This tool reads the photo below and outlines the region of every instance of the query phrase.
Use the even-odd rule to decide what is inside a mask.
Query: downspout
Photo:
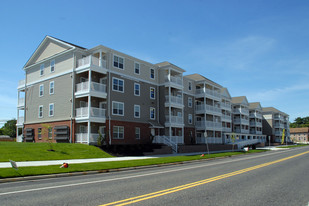
[[[75,100],[74,102],[75,86],[75,75],[74,71],[76,59],[75,52],[73,52],[73,56],[72,71],[72,94],[71,109],[70,126],[70,143],[74,142],[73,141],[73,120],[74,108],[74,104]]]
[[[112,142],[111,141],[111,113],[110,115],[111,107],[110,109],[111,102],[110,104],[111,99],[110,94],[111,96],[111,74],[109,71],[108,73],[109,78],[108,85],[109,83],[108,88],[108,97],[107,95],[108,101],[107,100],[108,104],[108,113],[109,129],[109,133],[108,131],[109,137],[109,144],[110,146]],[[109,65],[107,69],[108,70],[110,70],[111,66],[112,58],[111,60],[112,56],[111,53],[112,53],[110,49],[109,57],[110,61],[105,64],[108,65]]]

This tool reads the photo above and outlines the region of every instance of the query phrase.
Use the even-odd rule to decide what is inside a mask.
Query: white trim
[[[141,64],[138,62],[134,61],[134,74],[139,75],[140,75],[141,71]],[[137,63],[139,66],[139,73],[136,73],[135,66]]]
[[[44,84],[40,84],[39,87],[39,97],[43,97],[44,95]],[[42,88],[42,96],[41,93],[41,86]]]
[[[141,91],[141,87],[139,83],[134,83],[134,96],[140,96]],[[135,86],[138,85],[138,94],[135,93],[135,88],[136,90]]]
[[[50,103],[49,106],[49,117],[53,117],[55,112],[55,110],[54,103]],[[52,105],[52,109],[51,111],[51,107]],[[52,110],[52,114],[51,116],[51,112]]]
[[[193,115],[192,114],[188,114],[188,124],[192,124],[193,122]],[[190,120],[190,116],[191,118],[191,123]]]
[[[124,116],[124,104],[125,106],[124,102],[112,101],[112,115],[119,116]],[[123,105],[123,109],[122,112],[123,110],[122,114],[115,114],[114,111],[114,103],[117,104],[122,104]]]
[[[50,81],[52,82],[49,82],[49,94],[51,95],[55,93],[54,89],[55,91],[55,85],[54,81]],[[53,85],[52,90],[52,94],[51,91],[51,83]]]
[[[124,126],[116,126],[117,125],[113,126],[112,138],[114,139],[124,139],[124,134],[125,130],[124,132]],[[114,134],[114,131],[115,127],[119,128],[118,129],[117,132],[118,136],[117,134],[118,137],[116,138],[115,138],[113,134]],[[123,138],[119,138],[119,134],[120,134],[119,129],[122,128],[123,130]]]
[[[112,91],[123,93],[124,93],[124,90],[125,86],[124,88],[125,83],[126,82],[122,79],[116,77],[112,77]],[[119,80],[123,81],[123,90],[122,91],[116,90],[114,88],[114,79],[117,79],[119,83]],[[119,89],[119,86],[118,87]]]
[[[56,63],[54,58],[53,60],[50,61],[50,73],[54,73],[55,71],[55,67]],[[52,61],[54,65],[53,66],[54,68],[52,72]]]
[[[134,118],[140,118],[141,114],[140,110],[141,111],[140,109],[140,105],[138,105],[134,104],[134,114]],[[138,116],[135,115],[136,113],[135,108],[138,108]]]
[[[193,81],[188,81],[188,91],[193,91],[192,84],[193,86],[192,82]],[[191,85],[191,90],[190,88]]]
[[[125,70],[125,58],[119,55],[113,53],[112,63],[112,67],[115,68],[122,70]],[[115,56],[119,58],[122,58],[123,60],[123,68],[115,67],[114,64],[114,60]],[[119,65],[119,62],[118,63]]]
[[[135,127],[135,139],[141,139],[140,138],[141,136],[140,131],[140,127]],[[137,134],[136,132],[138,128],[138,132]],[[138,138],[136,136],[138,133]]]
[[[122,76],[120,77],[128,79],[134,81],[135,81],[139,82],[137,81],[143,82],[149,84],[151,84],[157,86],[162,86],[166,85],[164,84],[159,85],[158,83],[149,81],[144,79],[138,78],[133,76],[122,73],[117,72],[115,71],[109,70],[109,73],[112,74]]]
[[[43,105],[39,105],[38,112],[38,118],[43,118],[44,117],[43,112]],[[40,116],[40,108],[42,108],[42,116]]]
[[[156,78],[155,69],[154,68],[150,68],[150,74],[149,78],[153,80],[157,79]],[[151,73],[152,69],[153,71],[154,78],[151,77]]]
[[[193,100],[192,97],[188,97],[188,106],[190,108],[192,108],[193,104]],[[190,101],[191,99],[191,106],[190,106],[189,102],[190,103],[189,99]]]
[[[44,71],[45,73],[44,69],[45,71],[45,63],[42,63],[40,66],[40,77],[43,76],[44,76]]]

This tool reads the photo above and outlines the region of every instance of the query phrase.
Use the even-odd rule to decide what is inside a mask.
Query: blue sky
[[[247,96],[249,102],[259,101],[263,107],[272,106],[290,115],[291,122],[297,117],[309,116],[309,1],[305,0],[215,0],[161,0],[83,1],[32,1],[2,1],[0,9],[0,23],[1,27],[0,38],[1,51],[0,100],[0,119],[7,119],[16,118],[17,88],[18,80],[24,79],[23,66],[47,34],[87,48],[91,48],[100,44],[153,63],[168,61],[186,70],[186,74],[198,73],[218,83],[227,88],[232,96]]]

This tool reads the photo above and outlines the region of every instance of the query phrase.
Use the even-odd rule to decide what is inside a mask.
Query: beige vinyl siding
[[[35,84],[27,88],[26,101],[26,118],[25,123],[28,124],[33,123],[48,122],[64,120],[69,120],[71,115],[71,108],[72,104],[70,100],[72,99],[72,81],[71,74],[65,75]],[[49,104],[54,102],[54,116],[49,118]],[[54,80],[54,94],[49,95],[49,83]],[[44,96],[39,97],[39,85],[44,84]],[[43,105],[43,118],[38,118],[39,105]]]
[[[72,71],[73,63],[73,54],[71,51],[70,53],[60,56],[54,59],[46,60],[48,61],[43,61],[42,64],[44,63],[44,74],[42,77],[40,74],[40,68],[41,64],[38,64],[27,70],[26,73],[27,85],[43,80],[57,76],[57,75]],[[54,72],[50,72],[50,64],[52,60],[55,60],[55,70]]]
[[[49,41],[40,49],[42,49],[42,53],[40,53],[34,62],[35,63],[45,59],[54,55],[62,52],[68,49],[68,47],[64,47],[64,45],[54,41]]]

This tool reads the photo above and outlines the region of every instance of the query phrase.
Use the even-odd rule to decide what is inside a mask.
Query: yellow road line
[[[118,201],[113,202],[106,204],[100,206],[103,206],[116,205],[121,206],[130,204],[157,197],[165,195],[194,187],[212,182],[226,178],[240,174],[247,172],[264,167],[281,162],[309,153],[309,151],[288,157],[281,159],[265,163],[247,168],[229,173],[202,180],[171,188],[151,193],[138,196]]]

